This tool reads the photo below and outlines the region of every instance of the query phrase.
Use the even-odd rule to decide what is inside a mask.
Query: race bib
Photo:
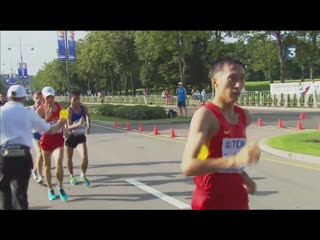
[[[244,147],[246,143],[246,139],[244,138],[225,138],[223,139],[222,148],[222,152],[223,156],[227,156],[236,154]]]
[[[244,138],[224,138],[222,144],[222,155],[224,156],[228,156],[236,154],[244,147],[246,143],[246,139]],[[221,172],[228,172],[232,173],[236,172],[239,173],[243,171],[244,167],[245,166],[242,166],[238,168],[231,168],[220,171]]]
[[[56,120],[48,122],[51,126],[56,125],[58,121],[59,120]],[[55,133],[62,133],[62,128],[61,128]]]
[[[72,133],[76,135],[80,135],[85,134],[87,130],[86,129],[86,122],[84,121],[81,125],[81,126],[77,128],[72,130]],[[73,124],[78,123],[81,119],[74,121]]]

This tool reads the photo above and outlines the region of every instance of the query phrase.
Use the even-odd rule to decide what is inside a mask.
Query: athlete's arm
[[[62,119],[61,119],[56,123],[58,124],[52,125],[52,126],[48,123],[36,113],[32,111],[29,112],[32,126],[32,128],[37,129],[37,131],[41,133],[41,134],[45,133],[49,134],[53,134],[57,133],[60,128],[64,125],[66,124],[66,120]]]
[[[232,167],[234,162],[234,156],[228,157],[224,157],[213,159],[214,158],[209,158],[205,160],[199,160],[197,157],[203,144],[209,145],[210,139],[217,133],[220,126],[218,120],[214,117],[210,111],[203,107],[196,111],[192,118],[191,122],[188,136],[183,155],[182,160],[181,166],[183,174],[187,176],[192,176],[201,175],[214,172],[215,171]]]
[[[243,177],[249,194],[254,194],[256,191],[256,184],[244,170],[242,173],[242,175]],[[247,127],[251,124],[252,120],[251,115],[248,110],[244,109],[245,116],[246,120],[246,125]]]
[[[249,194],[254,194],[256,191],[256,184],[249,176],[244,170],[241,174],[243,176],[247,190]]]
[[[83,105],[86,117],[86,123],[87,131],[88,135],[90,133],[91,125],[91,120],[89,112],[87,106]]]
[[[248,110],[244,109],[243,108],[246,120],[246,125],[247,127],[251,124],[252,120],[251,114],[250,114]]]
[[[210,139],[217,133],[220,126],[219,121],[214,117],[210,111],[203,107],[196,111],[191,121],[189,133],[187,141],[183,155],[182,160],[181,166],[183,174],[187,176],[193,176],[207,174],[219,170],[234,167],[239,167],[242,165],[248,165],[254,163],[258,161],[260,157],[260,150],[257,145],[252,143],[248,144],[240,150],[237,154],[218,158],[209,158],[205,160],[201,160],[197,157],[203,144],[209,145]]]
[[[67,123],[68,127],[67,125],[69,131],[72,130],[79,128],[83,122],[83,119],[82,119],[79,121],[73,124],[72,123],[72,112],[70,108],[70,106],[68,109],[69,115]]]

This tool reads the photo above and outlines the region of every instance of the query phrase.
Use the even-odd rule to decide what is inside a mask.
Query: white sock
[[[83,177],[86,175],[83,173],[81,173],[80,176]]]

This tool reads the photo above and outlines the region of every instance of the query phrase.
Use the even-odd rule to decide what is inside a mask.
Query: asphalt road
[[[82,185],[70,186],[66,167],[65,171],[65,189],[70,197],[67,203],[58,199],[54,201],[47,200],[47,187],[36,184],[31,178],[29,190],[29,201],[31,209],[176,209],[189,209],[193,188],[193,177],[186,177],[181,174],[180,163],[189,124],[158,124],[160,135],[153,136],[153,124],[145,124],[145,132],[138,134],[138,124],[132,126],[133,131],[124,130],[125,126],[120,125],[120,129],[115,129],[109,124],[98,122],[93,122],[92,133],[88,135],[89,165],[87,175],[92,184],[89,188]],[[320,173],[320,159],[318,164],[311,164],[304,160],[296,161],[277,157],[263,152],[260,164],[246,169],[256,182],[258,186],[258,192],[250,197],[250,209],[320,209]],[[253,124],[248,129],[248,135],[249,141],[298,131],[293,128],[279,129],[275,127],[279,116],[287,117],[286,125],[294,127],[300,113],[294,112],[263,112],[256,110],[252,112],[254,118],[262,117],[266,126],[258,127]],[[318,113],[312,112],[306,112],[306,119],[302,121],[306,127],[312,128],[319,120]],[[79,156],[74,155],[75,174],[79,174]],[[173,126],[177,137],[172,139],[170,135]],[[54,176],[53,183],[57,182]]]

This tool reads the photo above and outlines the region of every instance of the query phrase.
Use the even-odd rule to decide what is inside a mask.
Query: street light
[[[2,40],[1,35],[2,32],[0,30],[0,83],[2,79],[2,68],[1,57],[2,57],[1,53],[1,49],[2,45],[1,44],[1,38]]]
[[[68,35],[67,35],[68,33],[69,32],[65,31],[65,39],[66,55],[66,69],[67,85],[67,95],[70,96],[70,77],[69,60],[69,54],[68,39]]]
[[[24,71],[23,70],[23,56],[22,45],[21,38],[19,38],[19,41],[20,45],[19,43],[20,53],[20,67],[22,78],[22,83],[25,87]],[[13,49],[10,47],[8,47],[8,50],[10,51]],[[34,48],[32,47],[29,49],[32,51],[34,51]],[[17,46],[19,45],[14,45],[10,44],[10,46]]]

